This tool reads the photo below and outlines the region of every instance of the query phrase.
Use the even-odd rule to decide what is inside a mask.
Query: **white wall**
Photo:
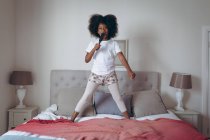
[[[7,110],[13,106],[15,105],[15,94],[14,87],[8,84],[9,76],[10,72],[13,70],[15,63],[15,59],[14,61],[15,55],[15,14],[14,12],[15,8],[15,4],[14,0],[0,0],[0,135],[4,132],[6,131],[8,122],[8,114]]]
[[[106,14],[112,13],[118,17],[119,27],[119,32],[118,39],[129,39],[129,63],[134,70],[142,70],[157,71],[161,73],[161,93],[165,103],[169,107],[176,105],[175,96],[175,89],[169,86],[169,84],[172,72],[183,72],[192,74],[192,80],[193,88],[186,91],[184,104],[186,108],[192,109],[201,112],[201,44],[201,28],[205,25],[210,25],[210,1],[208,0],[129,0],[106,0],[106,1],[92,0],[18,0],[16,6],[16,68],[31,70],[34,76],[34,85],[30,87],[25,102],[30,105],[36,105],[43,109],[49,106],[50,86],[50,70],[55,69],[90,69],[92,64],[84,64],[85,49],[90,40],[90,36],[87,28],[89,16],[95,13]]]

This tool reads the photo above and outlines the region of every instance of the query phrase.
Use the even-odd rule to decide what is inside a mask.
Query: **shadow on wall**
[[[173,108],[176,104],[176,102],[174,98],[175,97],[170,96],[167,92],[162,92],[161,90],[161,86],[160,88],[160,95],[167,109]],[[162,74],[160,74],[160,82],[159,80],[160,85],[162,85]],[[168,87],[169,88],[170,88],[169,84]]]
[[[162,93],[161,95],[165,104],[166,104],[168,108],[174,108],[177,104],[176,95],[176,91],[177,93],[178,88],[171,87],[169,88],[173,88],[171,95],[173,95],[173,97],[166,93]],[[190,100],[191,95],[192,97],[191,89],[183,89],[183,94],[184,94],[182,102],[183,104],[183,106],[186,110],[186,108],[190,109],[187,105],[187,104]],[[192,81],[196,79],[194,78],[196,77],[192,76]],[[193,84],[192,83],[192,88],[194,88],[193,86],[195,85]],[[199,94],[201,93],[195,92]]]
[[[138,30],[134,31],[134,33],[131,33],[129,42],[132,47],[131,49],[133,49],[132,56],[135,56],[135,60],[134,58],[129,58],[132,59],[133,59],[134,64],[137,64],[137,68],[147,70],[157,70],[158,66],[160,63],[161,62],[157,54],[159,41],[159,37],[158,32],[150,27],[143,27],[142,25],[142,28]]]
[[[164,92],[160,94],[162,95],[161,96],[165,105],[166,105],[167,109],[174,108],[174,105],[175,107],[177,103],[176,102],[173,97],[169,96],[169,94]]]

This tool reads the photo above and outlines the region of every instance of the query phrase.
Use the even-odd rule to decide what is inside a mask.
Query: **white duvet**
[[[39,114],[35,117],[33,119],[50,120],[54,120],[62,118],[69,119],[70,119],[70,116],[66,117],[68,116],[63,116],[55,115],[55,113],[57,110],[57,105],[55,104],[53,104],[44,111]],[[147,119],[151,120],[154,120],[160,118],[167,118],[171,119],[180,120],[172,111],[168,110],[168,113],[164,114],[152,115],[136,118],[132,118],[130,119],[143,120]],[[77,123],[78,122],[83,121],[91,119],[100,118],[104,118],[106,117],[116,119],[121,119],[125,118],[122,116],[107,114],[98,114],[95,116],[86,117],[76,118]]]

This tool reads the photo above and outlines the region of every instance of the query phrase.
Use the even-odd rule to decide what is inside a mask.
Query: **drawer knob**
[[[24,118],[24,122],[25,121],[28,119]]]

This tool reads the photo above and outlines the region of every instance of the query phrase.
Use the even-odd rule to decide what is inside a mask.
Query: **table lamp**
[[[175,88],[177,88],[176,97],[177,102],[177,106],[174,108],[179,111],[184,111],[182,100],[183,100],[183,95],[184,97],[183,92],[184,94],[183,89],[191,89],[192,87],[191,76],[190,74],[175,72],[173,72],[170,83],[170,87],[171,86]]]
[[[33,83],[32,79],[32,75],[31,72],[27,71],[13,71],[10,77],[9,83],[13,85],[16,85],[17,86],[16,89],[17,96],[19,100],[19,104],[15,107],[18,108],[25,108],[25,105],[23,104],[23,100],[25,96],[26,90],[24,86],[27,85],[32,85]]]

